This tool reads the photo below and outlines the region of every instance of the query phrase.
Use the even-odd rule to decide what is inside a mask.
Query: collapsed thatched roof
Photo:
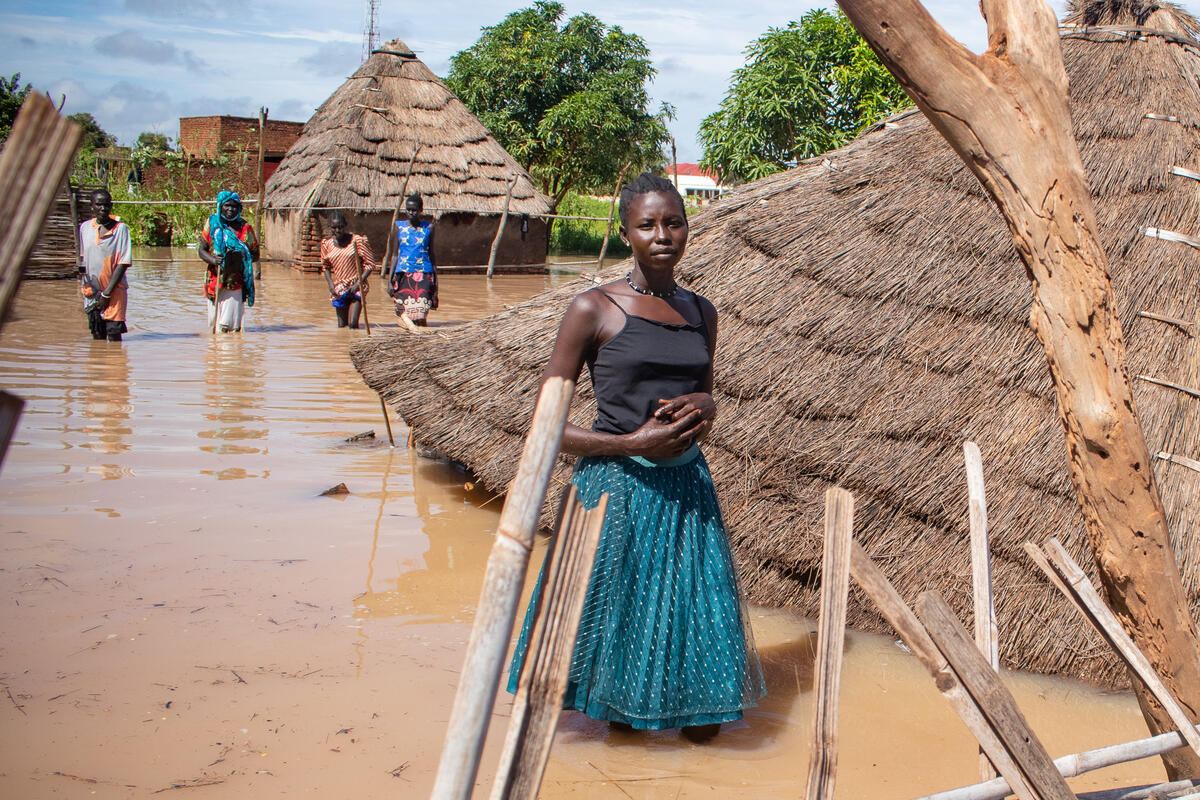
[[[1085,565],[1092,561],[1066,467],[1065,446],[1045,357],[1028,324],[1031,290],[1001,217],[964,166],[920,113],[900,115],[838,150],[737,190],[695,219],[679,279],[713,300],[722,316],[715,391],[722,412],[707,448],[746,590],[753,601],[817,612],[824,488],[840,484],[857,496],[856,534],[906,598],[937,587],[967,619],[971,582],[962,442],[974,439],[984,454],[1003,660],[1009,665],[1111,684],[1125,679],[1110,653],[1030,566],[1021,543],[1057,534]],[[1076,134],[1090,180],[1128,346],[1129,372],[1200,390],[1200,251],[1145,235],[1146,228],[1198,234],[1199,184],[1171,168],[1200,169],[1200,50],[1179,40],[1194,36],[1196,21],[1169,4],[1153,6],[1139,18],[1106,2],[1072,14],[1069,23],[1109,26],[1108,30],[1066,27],[1063,40]],[[579,283],[557,289],[493,318],[397,343],[377,337],[357,342],[351,353],[368,383],[396,407],[422,440],[469,466],[492,489],[503,489],[512,476],[555,325]],[[1154,465],[1193,611],[1200,605],[1200,470],[1158,459]],[[1133,390],[1151,451],[1200,460],[1200,398],[1138,379]],[[856,592],[849,618],[858,629],[886,630],[878,614]],[[583,386],[572,420],[586,426],[593,415],[590,388]],[[1190,321],[1191,331],[1138,315],[1143,311]],[[1111,26],[1142,26],[1171,36],[1112,30]]]
[[[267,208],[309,207],[390,209],[398,204],[413,153],[418,149],[407,191],[423,195],[426,206],[444,211],[502,212],[509,179],[518,174],[510,209],[517,213],[545,213],[551,210],[550,200],[535,189],[532,179],[465,106],[399,39],[393,39],[375,52],[314,114],[267,184]]]

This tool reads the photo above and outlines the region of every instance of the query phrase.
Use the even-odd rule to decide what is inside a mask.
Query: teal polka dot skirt
[[[765,694],[762,673],[738,587],[711,475],[698,446],[679,458],[658,462],[620,457],[579,458],[572,480],[585,507],[594,507],[603,493],[611,495],[584,606],[563,705],[599,720],[624,722],[637,729],[654,730],[734,721]],[[524,621],[511,665],[508,690],[514,694],[544,576],[543,569]]]

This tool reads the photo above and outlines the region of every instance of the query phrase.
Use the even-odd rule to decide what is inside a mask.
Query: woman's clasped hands
[[[712,422],[716,415],[716,405],[711,395],[702,391],[669,399],[660,399],[658,408],[650,419],[637,430],[626,436],[629,455],[655,459],[678,457],[685,452],[695,443],[703,440],[711,430]]]

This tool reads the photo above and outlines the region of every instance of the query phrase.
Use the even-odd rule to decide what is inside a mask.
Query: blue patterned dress
[[[406,315],[413,321],[425,320],[429,311],[438,309],[437,275],[430,253],[432,223],[422,220],[415,228],[407,220],[396,223],[397,255],[390,278],[397,316]]]

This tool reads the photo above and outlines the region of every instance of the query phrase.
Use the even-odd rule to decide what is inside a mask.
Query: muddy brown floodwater
[[[404,423],[393,421],[398,448],[388,448],[378,402],[348,362],[347,345],[364,331],[336,330],[323,279],[269,264],[245,333],[214,338],[206,331],[195,252],[177,250],[171,263],[140,261],[131,268],[130,332],[122,346],[90,341],[72,282],[25,282],[0,343],[2,385],[27,399],[25,412],[0,476],[0,796],[7,798],[276,797],[367,798],[428,796],[499,508],[487,494],[465,490],[463,471],[404,449]],[[793,798],[802,793],[808,760],[813,622],[775,610],[751,609],[768,679],[769,697],[709,745],[692,745],[674,733],[620,734],[574,713],[564,714],[541,795],[549,798]],[[907,798],[971,782],[977,773],[976,746],[914,661],[889,638],[851,634],[842,686],[839,798]],[[1005,678],[1053,756],[1144,736],[1146,730],[1131,696],[1020,673]],[[571,276],[476,277],[445,276],[438,323],[480,318]],[[1162,766],[1152,759],[1072,780],[1077,790],[1160,781]],[[489,787],[510,704],[500,695],[479,783]],[[377,327],[396,326],[378,291],[369,307]],[[351,494],[334,498],[316,495],[341,481]],[[375,440],[348,445],[345,438],[373,428]],[[172,251],[140,250],[139,258],[166,259]]]

